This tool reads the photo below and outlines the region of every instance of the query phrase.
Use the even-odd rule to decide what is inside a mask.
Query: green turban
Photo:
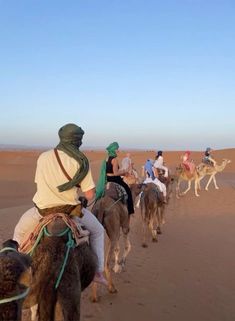
[[[119,148],[119,144],[116,142],[114,142],[110,144],[106,149],[108,153],[108,156],[116,157],[117,156],[116,152]]]
[[[100,173],[96,188],[96,199],[98,199],[104,196],[105,188],[107,182],[106,169],[106,160],[103,160],[102,164],[101,165]],[[114,142],[110,144],[106,149],[108,153],[108,156],[115,157],[117,156],[116,151],[118,150],[119,146],[120,145],[116,142]]]
[[[89,163],[87,157],[78,149],[82,144],[82,140],[84,133],[81,127],[74,124],[67,124],[60,128],[58,134],[60,139],[60,143],[55,147],[59,150],[63,151],[68,155],[73,158],[79,163],[80,167],[78,171],[70,181],[59,186],[58,187],[59,191],[62,192],[70,189],[74,187],[74,186],[78,186],[87,174],[89,169]]]

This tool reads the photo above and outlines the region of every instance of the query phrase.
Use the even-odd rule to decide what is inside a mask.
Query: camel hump
[[[153,183],[148,183],[148,185],[147,183],[143,192],[143,196],[150,196],[151,194],[155,197],[154,198],[156,197],[156,200],[159,202],[163,202],[164,198],[163,197],[163,193],[162,193],[157,185]]]
[[[108,182],[106,186],[105,193],[105,195],[110,197],[116,201],[119,200],[123,203],[126,204],[128,197],[128,196],[124,188],[124,187],[117,183],[113,182]]]

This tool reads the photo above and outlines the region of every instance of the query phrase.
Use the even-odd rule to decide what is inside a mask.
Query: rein
[[[60,237],[66,235],[64,234],[68,234],[68,240],[66,244],[67,248],[65,255],[65,257],[61,267],[60,272],[55,285],[55,289],[57,289],[61,280],[63,274],[67,263],[70,249],[74,247],[75,243],[73,238],[72,235],[71,229],[68,227],[64,229],[61,233],[57,234],[53,234],[49,233],[46,226],[42,229],[42,230],[38,236],[36,241],[31,251],[30,250],[30,255],[32,256],[35,249],[43,235],[50,237],[55,236]]]
[[[19,294],[15,296],[10,297],[8,298],[0,299],[0,304],[8,303],[14,301],[21,299],[26,297],[29,292],[29,288],[26,289],[26,290]],[[6,251],[10,251],[18,253],[19,252],[15,249],[10,247],[6,247],[2,249],[1,248],[0,253],[2,253]]]
[[[118,202],[123,198],[121,197],[113,203],[106,209],[105,208],[105,212],[107,212]]]
[[[14,248],[10,247],[6,247],[2,249],[1,248],[0,253],[2,253],[6,251],[12,251],[18,253],[18,251]]]
[[[87,207],[89,207],[95,203],[96,203],[98,199],[95,198],[92,202],[87,205]]]
[[[25,291],[18,295],[12,297],[1,299],[0,300],[0,304],[8,303],[14,301],[24,298],[28,295],[30,289],[28,287]]]

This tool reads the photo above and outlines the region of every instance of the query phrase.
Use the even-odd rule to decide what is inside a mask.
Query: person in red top
[[[191,159],[190,161],[190,153],[191,155],[190,151],[186,151],[182,157],[182,164],[185,166],[186,170],[190,171],[190,173],[194,173],[195,169],[195,165]]]

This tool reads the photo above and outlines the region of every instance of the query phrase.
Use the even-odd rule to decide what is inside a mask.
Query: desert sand
[[[100,303],[91,303],[89,299],[90,293],[90,287],[83,292],[81,307],[81,321],[88,321],[179,321],[235,321],[235,307],[234,303],[235,291],[235,258],[234,254],[235,244],[235,149],[226,149],[214,151],[213,155],[219,164],[224,157],[233,161],[227,166],[223,172],[217,174],[217,183],[220,189],[216,191],[213,185],[209,185],[209,191],[203,190],[208,178],[204,178],[202,182],[202,189],[198,198],[194,196],[193,190],[178,200],[173,193],[167,206],[165,214],[166,222],[158,243],[152,243],[149,236],[148,248],[141,248],[142,233],[140,213],[138,208],[131,220],[130,238],[132,245],[132,249],[128,258],[126,268],[122,273],[114,275],[115,283],[118,289],[118,294],[109,294],[104,287],[99,289]],[[41,151],[11,151],[1,150],[0,155],[0,242],[12,237],[14,227],[25,210],[32,206],[32,198],[35,191],[34,176],[37,158]],[[105,152],[91,151],[84,152],[89,158],[95,182],[98,178],[99,168],[102,160],[105,156]],[[139,173],[143,164],[147,158],[154,158],[154,151],[138,152],[131,151],[131,156]],[[180,160],[181,152],[171,152],[165,151],[164,156],[167,165],[173,173]],[[202,157],[202,152],[192,152],[192,157],[197,165]],[[25,311],[23,321],[29,321],[27,310]],[[124,151],[119,154],[120,160],[124,155]]]

